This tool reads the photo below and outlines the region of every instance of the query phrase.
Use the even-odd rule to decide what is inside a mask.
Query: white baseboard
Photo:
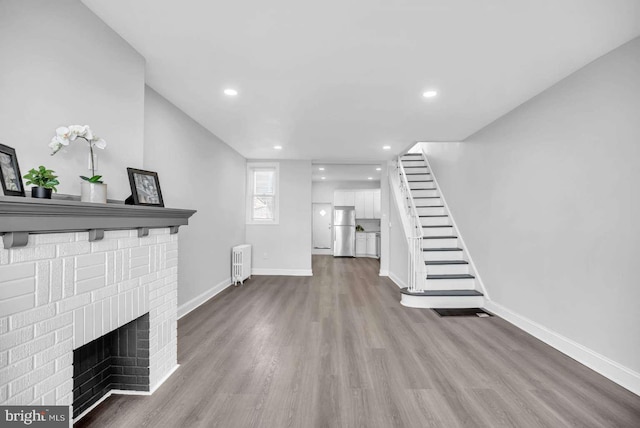
[[[407,288],[407,285],[401,280],[399,278],[396,274],[390,271],[388,273],[389,278],[400,288]]]
[[[147,394],[149,395],[153,394],[176,370],[180,367],[180,364],[176,364],[172,369],[151,388],[149,393]],[[126,391],[122,393],[126,394]]]
[[[313,248],[311,253],[313,254],[311,255],[333,255],[333,250],[331,249],[321,249]]]
[[[381,269],[379,273],[379,276],[389,276],[389,271],[387,270],[383,270]]]
[[[231,278],[227,278],[222,281],[203,293],[188,301],[178,307],[177,314],[178,320],[201,305],[228,287],[232,284]]]
[[[281,269],[259,268],[252,268],[252,275],[268,275],[291,276],[313,276],[312,269]]]
[[[492,301],[486,300],[485,308],[554,348],[593,370],[637,395],[640,395],[640,373],[634,371],[582,345],[551,330]]]
[[[177,363],[176,366],[165,375],[150,391],[146,391],[124,390],[114,389],[109,391],[96,402],[80,414],[77,418],[73,419],[73,423],[80,421],[80,420],[112,395],[116,394],[119,395],[133,395],[150,396],[181,366]]]

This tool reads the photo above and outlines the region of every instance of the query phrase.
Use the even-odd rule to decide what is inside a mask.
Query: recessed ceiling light
[[[386,145],[382,147],[384,151],[385,150],[390,150],[391,148],[391,146],[387,145]]]
[[[228,88],[224,90],[224,94],[228,96],[236,96],[238,95],[238,91],[234,89],[230,88]]]
[[[324,180],[327,178],[323,176],[322,175],[321,179]]]
[[[368,180],[373,180],[373,177],[368,177]]]
[[[381,167],[377,167],[376,170],[377,171],[381,171]]]
[[[283,147],[279,145],[277,145],[273,147],[275,150],[282,150]]]
[[[428,98],[432,98],[436,96],[437,96],[437,91],[434,90],[431,90],[423,92],[423,97]]]
[[[319,171],[323,171],[326,169],[323,167],[319,167],[319,169],[318,167]]]

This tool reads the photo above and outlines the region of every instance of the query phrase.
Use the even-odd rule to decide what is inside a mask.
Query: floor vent
[[[477,317],[489,317],[494,316],[480,308],[445,308],[441,309],[435,308],[433,310],[441,317],[447,317],[451,316],[456,317],[470,317],[468,316]]]

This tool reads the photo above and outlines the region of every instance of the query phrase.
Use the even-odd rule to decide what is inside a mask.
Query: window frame
[[[246,189],[246,224],[259,225],[279,225],[279,163],[275,162],[247,162]],[[253,219],[253,203],[255,183],[255,177],[254,173],[257,171],[274,171],[274,192],[273,196],[274,200],[273,219]]]

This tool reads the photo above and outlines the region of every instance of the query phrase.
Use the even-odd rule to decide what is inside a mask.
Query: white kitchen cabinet
[[[372,257],[376,257],[377,255],[377,238],[376,233],[366,233],[366,252],[367,256]]]
[[[355,191],[355,204],[356,218],[360,219],[367,218],[366,216],[365,218],[365,197],[364,192],[360,191]]]
[[[355,191],[351,190],[335,190],[334,193],[334,206],[355,206]]]
[[[374,215],[374,190],[366,190],[361,192],[364,194],[364,218],[371,219],[375,218]]]
[[[373,211],[373,218],[378,219],[382,218],[381,217],[381,191],[380,189],[376,189],[372,192],[374,193],[373,198],[373,204],[374,202]]]
[[[366,190],[338,190],[334,191],[334,206],[354,206],[356,211],[356,218],[361,219],[381,219],[381,212],[380,189],[368,189]]]
[[[362,232],[356,232],[356,257],[362,257],[367,256],[367,235],[369,234]]]

